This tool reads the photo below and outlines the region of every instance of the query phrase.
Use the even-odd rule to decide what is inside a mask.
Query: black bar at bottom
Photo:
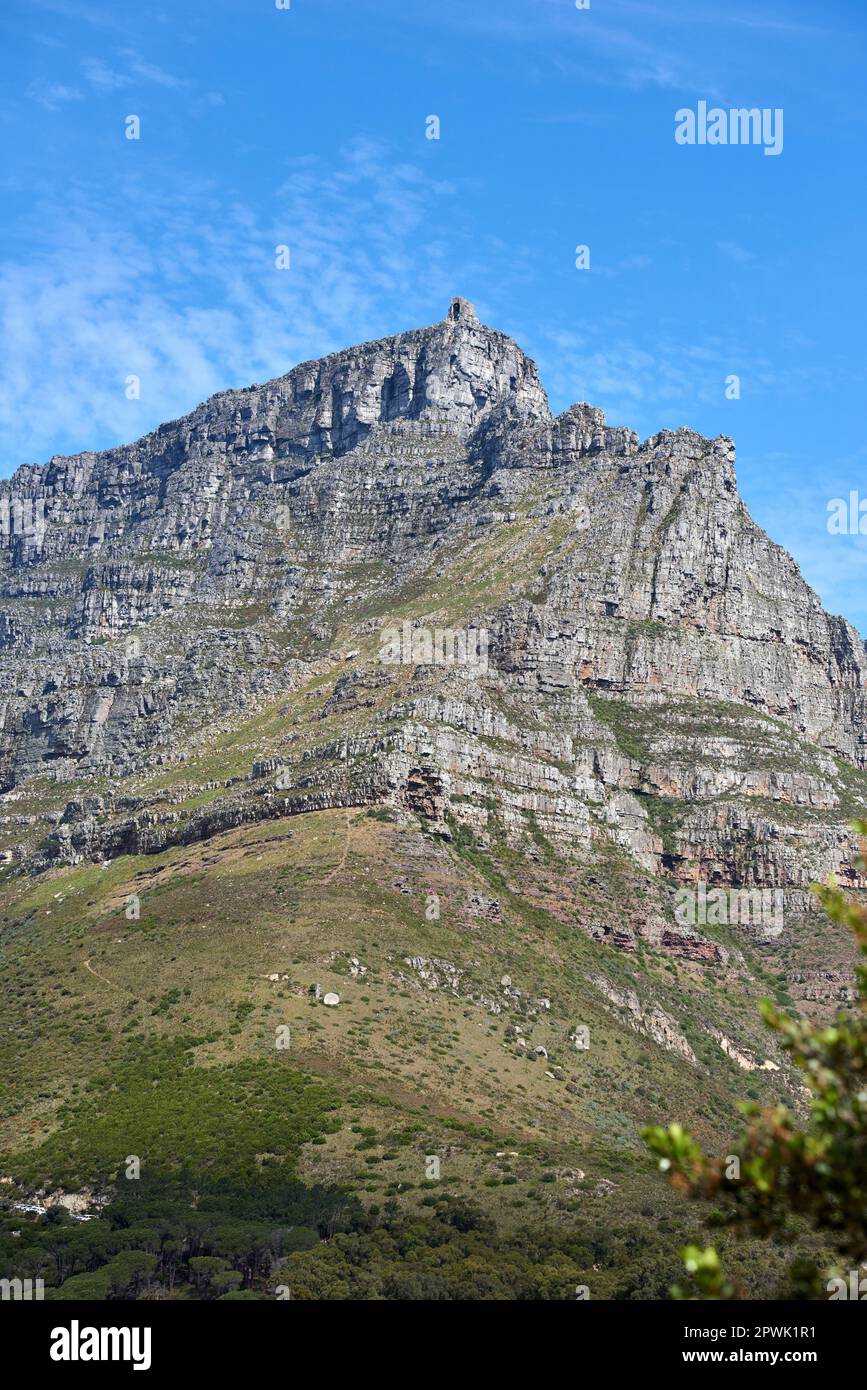
[[[682,1370],[701,1377],[710,1366],[729,1372],[760,1367],[769,1377],[795,1366],[827,1374],[856,1363],[864,1342],[864,1315],[833,1302],[646,1303],[577,1301],[565,1303],[316,1303],[278,1302],[116,1302],[110,1303],[0,1302],[0,1329],[7,1355],[13,1347],[22,1370],[56,1375],[137,1372],[141,1375],[206,1371],[285,1372],[307,1365],[325,1375],[340,1365],[360,1367],[378,1345],[377,1362],[389,1349],[400,1352],[393,1371],[404,1379],[412,1372],[413,1344],[420,1359],[415,1369],[423,1378],[453,1361],[453,1369],[482,1364],[489,1379],[501,1362],[504,1375],[513,1373],[515,1351],[539,1357],[540,1370],[557,1352],[570,1359],[576,1375],[600,1359],[611,1373]]]

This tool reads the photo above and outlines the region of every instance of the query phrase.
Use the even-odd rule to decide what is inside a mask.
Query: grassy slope
[[[736,1125],[732,1096],[757,1088],[702,1033],[701,1024],[734,1009],[747,1020],[754,1008],[741,980],[712,982],[685,963],[620,957],[506,888],[512,865],[360,811],[318,813],[227,834],[204,844],[143,859],[62,870],[7,890],[2,965],[6,1015],[0,1052],[3,1092],[5,1170],[31,1184],[109,1185],[129,1153],[159,1168],[196,1161],[215,1144],[236,1151],[247,1107],[237,1066],[257,1062],[266,1078],[292,1069],[327,1082],[340,1106],[336,1127],[305,1146],[300,1166],[305,1179],[344,1182],[370,1204],[393,1195],[411,1209],[424,1200],[426,1155],[440,1155],[442,1183],[494,1212],[500,1225],[526,1220],[567,1221],[578,1210],[605,1223],[605,1201],[644,1222],[671,1208],[671,1199],[643,1154],[637,1132],[642,1122],[687,1119],[707,1142],[723,1141]],[[676,1013],[695,1043],[700,1071],[637,1033],[609,1011],[587,976],[603,967],[610,980],[682,1004]],[[448,960],[466,971],[459,993],[493,996],[504,973],[533,998],[550,997],[551,1013],[493,1015],[478,1001],[424,988],[404,959],[409,954]],[[252,1107],[245,1152],[294,1152],[304,1134],[257,1119]],[[161,1080],[133,1066],[157,1039],[165,1043],[165,1114],[148,1091]],[[172,1072],[174,1040],[192,1040],[194,1067],[213,1078],[204,1091]],[[528,1061],[503,1039],[510,1016],[550,1052],[548,1061]],[[503,922],[475,918],[465,911],[467,893],[498,891]],[[339,1008],[328,1008],[308,997],[312,982],[341,995]],[[590,1051],[576,1053],[567,1038],[577,1022],[590,1028]],[[576,1094],[544,1074],[556,1062],[575,1080]],[[177,1121],[177,1108],[202,1117],[204,1139],[192,1128]],[[427,921],[424,904],[428,893],[440,895],[440,921]],[[123,904],[130,893],[141,897],[141,919],[127,920]],[[591,1195],[603,1177],[617,1184],[612,1198]],[[554,864],[536,869],[540,890],[557,875]],[[274,1046],[279,1026],[291,1029],[288,1052]],[[580,1183],[550,1175],[572,1168],[586,1173]],[[367,970],[361,978],[348,974],[353,955]]]

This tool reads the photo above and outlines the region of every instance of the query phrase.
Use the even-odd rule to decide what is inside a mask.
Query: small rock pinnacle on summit
[[[447,319],[453,322],[459,322],[479,323],[473,304],[469,301],[460,297],[453,297],[447,315]]]

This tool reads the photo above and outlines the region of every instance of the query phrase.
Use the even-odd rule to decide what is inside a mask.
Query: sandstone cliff
[[[585,403],[552,417],[534,365],[510,338],[480,324],[470,304],[456,298],[443,322],[305,363],[269,384],[222,393],[134,444],[23,468],[0,487],[0,775],[6,860],[33,868],[205,837],[221,827],[316,807],[385,803],[438,827],[463,826],[483,839],[495,821],[509,843],[524,844],[532,827],[579,858],[609,843],[662,879],[781,886],[799,897],[812,877],[833,870],[856,882],[848,822],[864,801],[866,652],[852,626],[827,614],[790,557],[754,524],[737,492],[732,441],[678,429],[642,441]],[[429,664],[381,661],[381,633],[408,628],[485,631],[487,663]],[[235,762],[203,777],[204,754],[239,728]],[[147,782],[155,766],[179,769],[172,790]]]

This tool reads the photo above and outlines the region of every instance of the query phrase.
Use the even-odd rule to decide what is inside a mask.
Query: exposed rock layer
[[[6,795],[4,855],[32,866],[156,850],[252,820],[326,806],[388,804],[450,835],[456,826],[532,850],[532,841],[589,859],[606,844],[663,879],[782,887],[800,907],[810,880],[831,870],[858,884],[848,820],[863,806],[867,654],[852,626],[827,614],[791,559],[752,522],[737,491],[732,440],[667,430],[644,442],[584,403],[552,418],[534,366],[511,339],[480,324],[467,301],[454,300],[444,322],[303,364],[267,385],[221,394],[134,444],[21,469],[0,488],[0,781]],[[216,787],[206,805],[179,804],[145,786],[155,764],[172,767],[287,699],[286,729],[251,738],[247,773],[190,788],[192,798]],[[416,636],[470,628],[488,634],[484,661],[464,643],[458,664],[417,657]],[[15,806],[36,777],[57,783],[56,811],[15,818]],[[626,949],[643,938],[664,946],[670,926],[599,925]],[[672,935],[667,948],[693,960],[717,958],[700,933]],[[399,659],[382,660],[382,629],[399,633]],[[104,800],[96,807],[81,796],[98,783]]]

